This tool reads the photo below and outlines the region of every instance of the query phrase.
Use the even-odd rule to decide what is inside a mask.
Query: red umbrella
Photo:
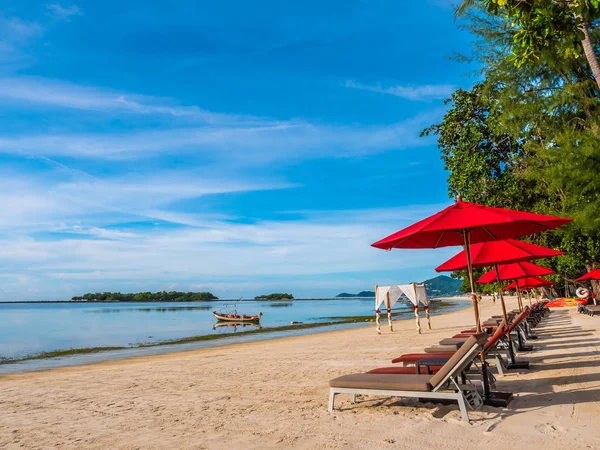
[[[394,248],[438,248],[448,246],[469,245],[484,242],[515,238],[557,228],[571,221],[571,219],[511,210],[487,206],[458,200],[456,203],[437,213],[389,236],[373,244],[374,247],[386,250]]]
[[[472,267],[482,267],[491,266],[495,264],[506,264],[558,256],[565,253],[559,251],[515,239],[507,239],[509,240],[491,241],[472,245],[471,249]],[[462,251],[435,269],[437,272],[467,270],[466,251]]]
[[[457,245],[464,245],[467,262],[477,329],[481,330],[479,315],[474,289],[470,250],[470,245],[482,242],[493,241],[514,238],[556,228],[571,221],[571,219],[517,211],[493,207],[462,201],[459,197],[454,204],[435,214],[389,236],[373,244],[374,247],[387,250],[394,248],[436,248]]]
[[[555,283],[551,281],[534,277],[529,277],[527,278],[523,278],[519,280],[516,280],[512,283],[508,285],[505,289],[506,290],[516,289],[519,296],[521,290],[527,290],[527,295],[531,306],[531,299],[529,293],[529,289],[540,287],[549,286],[553,286]]]
[[[472,245],[471,249],[472,267],[479,267],[493,266],[497,284],[500,301],[505,322],[508,323],[508,319],[502,287],[501,279],[498,268],[498,264],[506,264],[558,256],[565,253],[558,251],[552,249],[513,239],[499,241],[490,241]],[[467,263],[466,251],[462,251],[435,269],[437,272],[464,270],[468,268]],[[524,361],[518,362],[516,359],[511,345],[509,343],[510,368],[529,368],[529,363]],[[507,340],[511,340],[510,333],[507,333]]]
[[[483,284],[489,283],[498,280],[515,280],[517,288],[517,295],[520,309],[522,310],[523,306],[519,286],[520,284],[519,279],[530,277],[542,276],[556,273],[551,269],[526,262],[498,265],[498,270],[490,271],[484,274],[477,282]]]
[[[512,280],[530,277],[543,276],[556,273],[552,269],[534,264],[529,262],[524,261],[519,263],[503,264],[498,266],[500,280]],[[477,281],[477,283],[484,284],[490,283],[496,281],[496,274],[494,270],[490,270],[480,277]]]
[[[596,269],[589,272],[575,280],[576,281],[595,280],[600,280],[600,269]]]
[[[540,287],[548,286],[552,286],[555,284],[553,281],[542,279],[535,277],[522,278],[524,279],[519,280],[519,286],[517,287],[516,281],[514,281],[504,288],[505,291],[510,290],[515,290],[518,288],[525,290]]]

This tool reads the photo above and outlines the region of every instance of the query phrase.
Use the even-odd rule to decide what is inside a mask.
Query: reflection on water
[[[274,303],[270,304],[271,307],[278,308],[287,308],[293,306],[292,302],[287,302],[283,303]]]
[[[89,313],[99,313],[103,314],[108,313],[115,313],[135,311],[142,312],[169,312],[192,311],[196,310],[201,311],[214,310],[214,305],[207,305],[203,306],[195,306],[173,307],[156,307],[134,308],[108,308],[96,310],[86,311],[84,312]]]
[[[259,330],[263,327],[258,323],[221,323],[219,322],[213,325],[213,329],[224,329],[228,332],[237,332],[238,328],[242,329],[248,327],[252,327],[248,329],[255,329]]]

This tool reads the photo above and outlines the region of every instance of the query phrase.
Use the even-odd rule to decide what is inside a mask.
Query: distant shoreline
[[[330,300],[375,300],[375,297],[319,297],[315,298],[301,298],[277,300],[234,299],[203,300],[193,301],[133,301],[84,301],[62,300],[55,300],[43,301],[39,300],[33,301],[0,301],[0,304],[109,304],[132,303],[186,303],[191,304],[196,303],[243,302],[288,302],[299,301]],[[428,298],[433,301],[440,299],[465,300],[470,300],[470,298],[463,296],[440,296]]]

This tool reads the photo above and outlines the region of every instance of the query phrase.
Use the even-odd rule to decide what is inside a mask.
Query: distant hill
[[[441,275],[434,278],[426,280],[422,283],[425,283],[428,297],[442,297],[459,295],[463,294],[460,290],[462,284],[461,280],[454,279],[445,275]]]
[[[445,275],[441,275],[434,278],[423,281],[426,285],[427,293],[428,297],[443,297],[459,295],[461,294],[460,288],[463,281],[451,278]],[[375,297],[374,291],[363,291],[357,294],[353,294],[344,292],[336,296],[336,298],[374,297]]]
[[[343,293],[342,293],[336,296],[336,298],[349,298],[362,297],[360,298],[370,297],[374,298],[376,296],[375,295],[374,291],[362,291],[357,294]]]

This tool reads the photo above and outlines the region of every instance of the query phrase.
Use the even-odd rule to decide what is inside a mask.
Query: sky
[[[0,300],[53,300],[99,291],[210,291],[224,299],[284,291],[299,297],[329,296],[394,283],[421,281],[435,275],[433,268],[460,249],[379,251],[370,244],[448,205],[446,176],[434,138],[419,138],[420,130],[442,119],[445,101],[455,88],[471,86],[470,68],[448,57],[470,49],[472,37],[457,27],[449,0],[343,0],[291,2],[271,1],[80,1],[76,3],[0,0],[0,209]]]

